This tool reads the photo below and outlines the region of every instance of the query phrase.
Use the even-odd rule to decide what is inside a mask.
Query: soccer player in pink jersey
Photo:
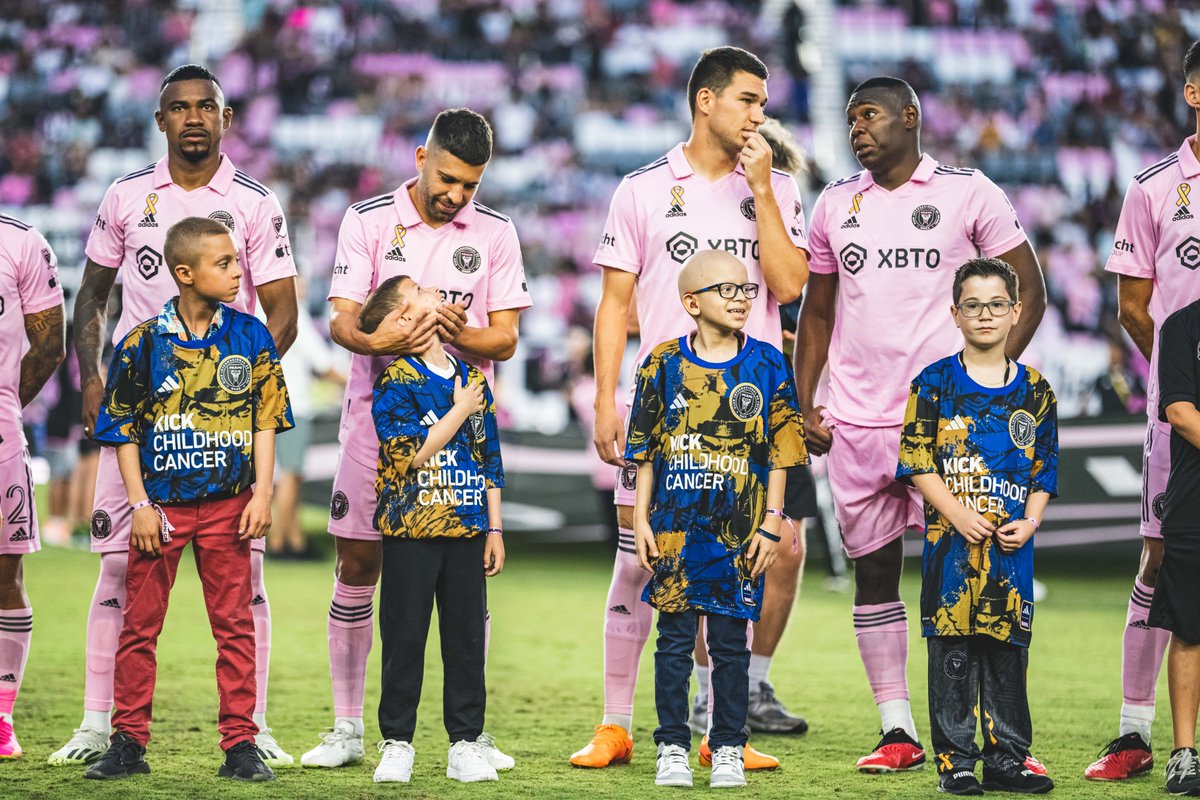
[[[686,334],[694,325],[678,301],[677,278],[682,267],[697,250],[723,249],[743,261],[751,281],[765,285],[770,294],[752,306],[745,332],[780,348],[782,341],[778,305],[798,298],[808,274],[803,212],[797,187],[791,175],[772,169],[771,147],[758,132],[767,98],[767,69],[756,56],[737,47],[706,50],[693,69],[687,90],[693,121],[690,138],[656,161],[626,176],[615,192],[595,262],[603,268],[602,295],[595,320],[596,415],[594,441],[601,458],[622,469],[616,493],[620,537],[612,581],[605,606],[604,715],[588,745],[570,757],[574,766],[597,768],[628,761],[632,752],[632,713],[639,658],[652,624],[652,609],[640,599],[648,576],[638,565],[632,537],[636,470],[619,457],[624,451],[624,412],[614,403],[626,340],[626,322],[635,290],[641,337],[635,368],[661,342]],[[778,761],[747,746],[745,768],[776,768]],[[799,569],[791,547],[779,548],[793,560],[774,569]],[[772,593],[770,576],[765,591]]]
[[[92,436],[105,382],[101,365],[109,297],[119,272],[122,285],[122,312],[112,339],[117,343],[136,325],[159,314],[164,303],[178,292],[162,255],[166,232],[173,223],[192,215],[221,221],[233,233],[244,275],[234,308],[251,314],[260,300],[279,354],[285,353],[295,336],[297,314],[296,271],[283,212],[274,193],[239,170],[220,150],[221,137],[234,118],[216,77],[202,66],[185,64],[169,73],[162,82],[155,120],[166,138],[167,154],[157,162],[117,180],[107,189],[85,248],[87,259],[74,309],[75,329],[74,342],[81,374],[84,433]],[[101,554],[100,573],[88,616],[84,719],[69,741],[47,759],[54,765],[74,765],[94,762],[107,750],[113,694],[114,659],[122,623],[131,516],[113,448],[103,448],[100,457],[91,527],[93,552]],[[254,718],[261,731],[255,739],[265,763],[284,767],[294,761],[275,741],[265,719],[270,646],[270,609],[263,579],[264,540],[255,540],[252,555],[252,614],[255,621],[257,696]]]
[[[363,759],[363,703],[366,666],[373,635],[373,599],[381,568],[381,534],[373,525],[379,444],[371,414],[372,390],[376,378],[396,356],[426,351],[433,336],[439,336],[452,354],[480,368],[490,383],[494,378],[493,361],[510,359],[517,347],[519,312],[531,305],[516,229],[508,218],[473,200],[492,153],[492,129],[486,119],[467,108],[444,110],[435,119],[425,145],[416,149],[416,176],[391,193],[364,200],[348,209],[340,230],[329,296],[331,338],[352,353],[339,434],[341,450],[333,484],[329,528],[336,541],[335,582],[327,621],[335,721],[319,744],[300,758],[304,767],[337,767]],[[410,324],[401,325],[402,307],[389,314],[370,335],[358,330],[358,316],[367,297],[382,281],[403,274],[418,283],[440,287],[445,301],[436,311],[422,314]],[[486,732],[479,737],[493,768],[511,769],[514,760],[498,750]]]
[[[1171,632],[1146,625],[1163,554],[1162,519],[1166,487],[1170,468],[1170,424],[1159,420],[1158,349],[1159,328],[1168,316],[1200,298],[1200,225],[1190,205],[1200,200],[1200,41],[1189,47],[1184,60],[1184,99],[1195,110],[1196,133],[1186,139],[1177,151],[1136,175],[1129,184],[1105,269],[1118,275],[1119,321],[1151,365],[1147,396],[1148,421],[1144,452],[1141,523],[1139,531],[1144,541],[1139,568],[1129,602],[1122,646],[1122,697],[1118,735],[1085,771],[1086,779],[1120,780],[1152,770],[1151,729],[1155,714],[1156,685]]]
[[[62,289],[58,281],[56,257],[37,229],[0,213],[0,759],[18,758],[23,754],[13,728],[13,709],[20,689],[32,635],[33,613],[24,588],[22,563],[23,555],[39,551],[40,542],[28,453],[22,427],[22,408],[35,398],[65,356],[65,327]]]
[[[881,717],[882,739],[873,752],[858,761],[859,770],[872,773],[921,768],[925,762],[911,710],[906,675],[908,640],[906,611],[899,594],[904,530],[923,526],[923,505],[916,491],[894,480],[909,381],[927,364],[961,349],[959,333],[942,309],[957,267],[980,254],[1008,262],[1018,273],[1024,314],[1007,339],[1007,356],[1017,358],[1028,343],[1046,307],[1044,281],[1035,255],[1004,193],[978,170],[946,167],[920,151],[920,102],[907,82],[882,76],[865,81],[852,92],[846,110],[849,140],[863,171],[828,185],[815,202],[808,236],[812,274],[801,311],[794,354],[795,371],[810,453],[828,455],[828,474],[845,551],[855,562],[854,626],[859,649]],[[829,395],[821,405],[814,399],[818,382],[828,361]]]

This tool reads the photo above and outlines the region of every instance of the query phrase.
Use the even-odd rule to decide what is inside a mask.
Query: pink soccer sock
[[[908,651],[907,622],[904,604],[899,601],[875,605],[853,605],[853,618],[856,637],[862,660],[877,704],[892,700],[909,700],[906,676],[906,664]]]
[[[612,714],[631,716],[641,653],[652,627],[653,615],[651,607],[642,601],[641,595],[649,576],[638,564],[636,554],[619,549],[616,555],[613,576],[606,602],[604,637],[604,672],[605,716]],[[632,530],[620,529],[621,538],[631,542]]]
[[[27,659],[32,632],[33,614],[31,607],[12,609],[0,609],[0,714],[12,715],[15,702],[20,689],[24,669]]]
[[[1136,706],[1147,706],[1152,710],[1155,704],[1157,683],[1165,651],[1170,639],[1170,631],[1147,626],[1147,619],[1155,589],[1135,579],[1134,586],[1128,605],[1127,620],[1123,638],[1122,678],[1123,698],[1126,704]]]
[[[376,588],[374,584],[367,586],[353,586],[341,583],[335,579],[333,596],[328,617],[328,635],[335,716],[361,718],[363,713],[366,667],[373,639],[373,599]]]
[[[252,598],[250,606],[255,632],[256,670],[256,703],[254,713],[258,715],[265,715],[267,706],[267,691],[271,646],[271,621],[269,599],[267,594],[263,577],[264,551],[251,550],[251,588]]]
[[[100,572],[87,619],[86,665],[84,710],[108,714],[112,711],[115,655],[122,626],[126,594],[125,582],[128,553],[103,553],[100,562]]]

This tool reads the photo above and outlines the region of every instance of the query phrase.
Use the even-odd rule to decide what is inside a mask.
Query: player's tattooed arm
[[[298,308],[296,281],[294,277],[288,277],[255,286],[256,291],[266,316],[266,324],[274,340],[278,355],[282,357],[294,342],[297,334]]]
[[[79,367],[83,409],[82,413],[85,435],[93,433],[104,389],[101,361],[107,330],[107,307],[110,294],[116,278],[117,270],[102,266],[88,258],[73,310],[74,330],[73,343]]]
[[[1022,305],[1020,321],[1010,331],[1006,344],[1006,351],[1009,358],[1018,359],[1028,345],[1037,329],[1044,314],[1046,306],[1046,289],[1044,277],[1039,261],[1029,242],[1025,241],[1013,249],[997,257],[1013,267],[1019,279],[1019,299]]]
[[[65,357],[65,329],[64,310],[62,304],[23,317],[30,348],[21,361],[19,388],[19,397],[22,408],[32,401]]]
[[[1118,318],[1121,325],[1130,336],[1139,350],[1147,360],[1151,360],[1154,344],[1154,322],[1150,314],[1149,306],[1153,291],[1154,280],[1150,278],[1138,278],[1118,274]]]

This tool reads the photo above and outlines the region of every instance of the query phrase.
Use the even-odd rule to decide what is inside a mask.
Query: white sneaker
[[[712,766],[710,776],[710,788],[725,788],[745,786],[746,782],[744,772],[743,755],[742,748],[728,745],[714,749],[712,760]]]
[[[363,735],[355,733],[354,727],[348,723],[340,723],[322,733],[322,743],[302,755],[301,762],[302,767],[334,768],[361,761],[364,756]]]
[[[374,773],[374,782],[378,783],[389,782],[409,782],[411,778],[415,755],[414,749],[410,743],[388,739],[378,743],[378,749],[382,755],[381,760]]]
[[[486,756],[489,764],[498,771],[509,770],[513,769],[515,765],[515,759],[499,750],[495,743],[495,738],[486,732],[482,732],[476,741],[480,745],[485,748]]]
[[[74,734],[64,746],[50,755],[46,762],[51,765],[80,765],[92,763],[100,759],[109,748],[109,740],[107,735],[101,731],[86,727],[74,729]]]
[[[477,741],[462,740],[454,743],[449,750],[446,777],[463,782],[494,781],[498,780],[496,769],[489,761],[486,747]]]
[[[663,786],[684,786],[689,787],[693,786],[692,771],[689,763],[687,750],[678,745],[660,743],[658,747],[656,784]]]
[[[294,762],[294,757],[284,751],[272,735],[272,729],[268,727],[261,729],[255,737],[255,743],[260,757],[267,766],[274,767],[292,766]]]

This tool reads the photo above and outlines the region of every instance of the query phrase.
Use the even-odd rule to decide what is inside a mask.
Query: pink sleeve
[[[630,181],[627,177],[621,183],[613,195],[601,242],[593,259],[596,264],[603,267],[611,267],[638,274],[642,269],[644,258],[643,243],[633,189]]]
[[[120,214],[117,184],[114,183],[107,189],[85,246],[85,253],[88,259],[104,267],[115,269],[120,269],[124,256],[124,222]]]
[[[808,248],[803,207],[798,188],[794,179],[790,176],[776,175],[774,188],[782,219],[796,248],[807,250]]]
[[[1106,271],[1138,278],[1153,278],[1155,274],[1154,258],[1158,248],[1159,233],[1154,220],[1150,198],[1142,184],[1133,179],[1128,187],[1114,234],[1113,248],[1105,266]]]
[[[529,308],[533,304],[528,291],[519,240],[514,226],[511,222],[505,224],[496,236],[492,249],[492,262],[489,267],[486,311],[490,312],[511,309]]]
[[[835,274],[838,270],[837,262],[830,247],[825,230],[826,209],[828,205],[827,191],[823,191],[815,201],[807,239],[807,249],[809,253],[809,266],[811,272],[823,274]]]
[[[253,284],[257,286],[281,279],[296,276],[297,272],[291,250],[290,241],[283,212],[277,197],[274,193],[270,193],[261,199],[253,213],[246,232],[246,249],[244,256]]]
[[[335,262],[329,290],[328,299],[343,298],[359,303],[364,303],[373,286],[374,267],[372,255],[362,218],[354,209],[350,208],[346,213],[339,231]]]
[[[1019,222],[1015,211],[1002,190],[981,172],[974,175],[969,218],[973,228],[967,233],[985,257],[994,257],[1006,253],[1026,241],[1027,237]]]
[[[62,288],[58,275],[56,257],[41,233],[32,227],[23,238],[19,276],[17,286],[23,316],[35,313],[63,304],[64,300]]]

